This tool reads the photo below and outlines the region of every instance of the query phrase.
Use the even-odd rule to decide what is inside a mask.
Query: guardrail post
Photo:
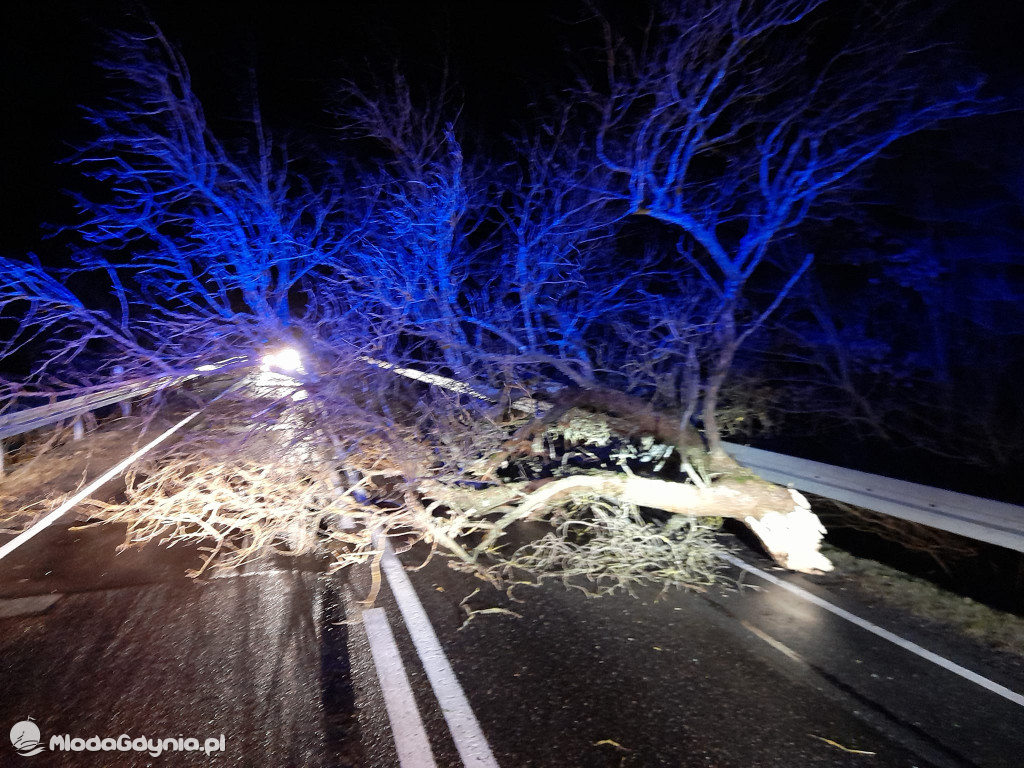
[[[73,439],[76,441],[81,440],[85,435],[83,421],[80,415],[73,420]]]
[[[131,413],[131,402],[128,398],[120,402],[120,410],[122,417],[128,417]],[[119,379],[123,379],[124,370],[123,366],[118,365],[113,368],[113,372]]]

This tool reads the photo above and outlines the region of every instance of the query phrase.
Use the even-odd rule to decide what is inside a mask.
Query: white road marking
[[[1024,696],[1005,687],[987,678],[872,623],[801,588],[761,570],[730,554],[720,553],[720,557],[731,564],[782,588],[908,651],[992,692],[1024,708]]]
[[[105,483],[120,474],[138,459],[195,419],[208,407],[230,393],[244,385],[246,379],[242,380],[224,390],[203,407],[185,417],[160,435],[113,467],[68,499],[56,509],[0,548],[0,559],[16,549],[47,527]]]
[[[57,520],[73,507],[91,494],[106,482],[120,474],[134,462],[197,417],[201,411],[196,411],[183,419],[146,445],[123,460],[68,499],[56,509],[0,548],[0,559],[9,554]]]
[[[415,702],[410,684],[384,610],[379,607],[362,611],[363,621],[384,699],[401,768],[436,768],[424,726]]]
[[[467,768],[499,768],[487,741],[423,608],[401,563],[385,539],[382,566],[430,683],[441,708],[462,761]]]
[[[772,647],[785,655],[792,660],[803,665],[807,666],[807,662],[798,654],[786,645],[750,623],[744,620],[738,622],[746,629]]]

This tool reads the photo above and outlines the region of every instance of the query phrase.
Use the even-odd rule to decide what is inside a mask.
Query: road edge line
[[[106,482],[117,476],[137,460],[201,414],[202,409],[194,412],[177,423],[142,448],[136,451],[94,480],[28,529],[20,533],[13,539],[0,547],[0,559],[2,559],[54,522]]]
[[[1024,696],[892,632],[876,625],[804,589],[776,577],[728,553],[718,553],[721,559],[743,570],[753,574],[802,598],[848,621],[861,628],[951,672],[1015,704],[1024,707]]]
[[[243,378],[217,395],[208,403],[182,419],[150,442],[127,457],[68,499],[57,508],[32,526],[19,534],[13,539],[0,547],[0,560],[6,556],[54,522],[106,482],[120,474],[138,459],[199,416],[205,409],[225,396],[244,385],[246,380]]]

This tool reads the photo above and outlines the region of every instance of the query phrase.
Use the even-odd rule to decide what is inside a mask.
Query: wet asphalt
[[[750,577],[699,593],[645,589],[596,600],[557,583],[514,591],[522,604],[437,558],[409,575],[502,768],[534,766],[707,766],[796,768],[802,766],[1024,766],[1024,710],[786,593]],[[273,561],[224,578],[189,579],[183,574],[198,563],[198,553],[185,547],[147,547],[114,554],[124,530],[104,526],[78,531],[53,528],[0,563],[0,604],[21,615],[0,615],[0,766],[332,766],[378,768],[397,764],[389,724],[359,618],[360,601],[370,590],[367,570],[327,577],[315,561]],[[210,738],[224,735],[225,753],[51,753],[21,758],[6,739],[8,728],[30,716],[47,739],[50,734]],[[460,766],[447,726],[386,583],[376,602],[389,617],[438,766]],[[986,666],[953,643],[937,650],[1017,691],[1024,690],[1024,676]],[[889,622],[809,578],[786,577],[870,619]],[[468,623],[460,602],[478,588],[465,604],[473,609],[504,607],[522,615],[481,614]],[[416,549],[402,556],[407,565],[420,565],[424,554]]]
[[[328,766],[326,747],[317,573],[298,568],[195,581],[183,577],[197,553],[181,547],[164,550],[152,546],[117,556],[107,545],[123,533],[112,526],[80,532],[54,531],[14,553],[0,570],[0,605],[33,607],[27,594],[54,594],[60,597],[40,613],[0,618],[0,765],[81,766],[187,766],[215,764],[233,766]],[[169,752],[156,756],[134,751],[73,752],[49,751],[27,758],[15,754],[6,735],[12,725],[29,717],[36,723],[46,744],[51,736],[156,738],[224,738],[225,753]],[[147,573],[143,567],[150,558],[154,567]]]
[[[436,561],[410,575],[501,766],[919,766],[1024,766],[1024,710],[776,588],[714,587],[701,594],[651,589],[595,599],[557,584],[513,592],[526,602],[516,603],[486,586],[467,602],[471,608],[504,607],[523,615],[482,614],[463,627],[466,614],[458,603],[483,584]],[[959,659],[1018,691],[1024,690],[1024,678],[1010,679],[969,659]],[[430,730],[443,760],[451,759],[442,734]],[[398,614],[386,594],[381,599],[392,617]],[[795,577],[804,586],[826,594],[809,580]],[[401,643],[409,644],[404,631],[397,631]],[[406,648],[410,666],[417,662]]]

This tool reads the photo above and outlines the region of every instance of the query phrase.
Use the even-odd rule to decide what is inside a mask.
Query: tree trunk
[[[706,385],[702,405],[702,419],[704,427],[704,433],[709,452],[715,460],[726,456],[722,443],[720,429],[717,419],[717,409],[720,392],[728,372],[728,367],[731,363],[732,354],[729,355],[730,361],[722,363],[723,354],[716,363],[715,370],[709,378]]]
[[[768,553],[783,567],[800,572],[832,571],[831,562],[818,551],[824,530],[804,498],[797,492],[765,481],[734,463],[734,474],[719,479],[712,485],[702,489],[690,484],[612,472],[603,472],[551,480],[515,483],[480,489],[446,485],[435,480],[420,483],[420,490],[432,499],[475,515],[501,515],[471,554],[475,558],[491,548],[512,524],[540,517],[574,496],[584,495],[595,496],[622,504],[629,504],[692,517],[726,517],[741,520],[758,536]]]
[[[722,443],[720,427],[717,418],[717,411],[721,390],[731,369],[737,349],[734,330],[731,337],[720,350],[710,375],[706,384],[702,404],[702,417],[705,439],[708,445],[708,449],[714,459],[719,459],[726,456]]]

